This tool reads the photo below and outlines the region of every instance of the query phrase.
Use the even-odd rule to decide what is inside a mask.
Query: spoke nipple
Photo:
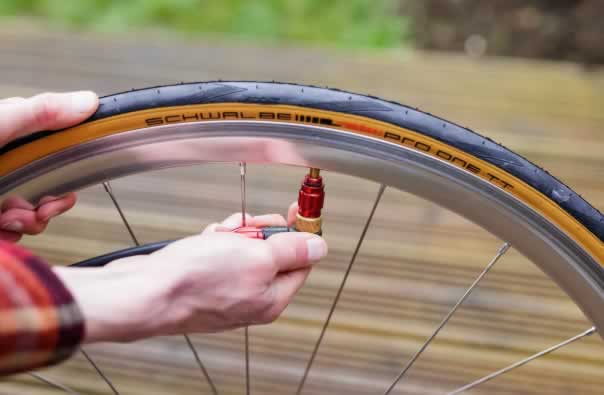
[[[109,181],[105,181],[104,183],[103,181],[103,186],[105,190],[109,193],[112,193],[112,189],[110,184]]]
[[[511,246],[512,245],[508,242],[505,242],[501,247],[498,252],[499,255],[506,253],[507,251]]]

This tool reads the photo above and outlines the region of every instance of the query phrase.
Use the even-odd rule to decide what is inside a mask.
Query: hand
[[[105,268],[92,269],[58,268],[54,269],[74,295],[83,312],[87,327],[86,341],[130,341],[152,336],[200,332],[213,332],[271,322],[277,318],[290,302],[296,292],[303,284],[313,265],[327,254],[327,245],[321,237],[306,233],[287,233],[275,235],[267,240],[249,239],[241,235],[227,232],[241,225],[241,214],[235,214],[222,223],[208,226],[202,234],[178,241],[148,256],[137,256],[116,261]],[[278,214],[247,218],[247,224],[253,226],[283,226],[287,222]],[[291,224],[295,217],[295,208],[289,214]]]
[[[0,147],[15,139],[43,130],[58,130],[74,125],[83,121],[95,112],[98,106],[98,98],[95,93],[83,91],[68,93],[46,93],[26,99],[22,98],[11,98],[0,100]],[[25,234],[35,235],[44,231],[50,219],[68,210],[75,204],[76,194],[71,193],[60,197],[50,196],[43,197],[37,206],[18,197],[12,197],[1,203],[0,210],[0,240],[17,241]]]

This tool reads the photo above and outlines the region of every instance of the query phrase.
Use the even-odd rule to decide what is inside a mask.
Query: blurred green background
[[[498,55],[573,61],[588,65],[604,65],[604,47],[601,42],[604,35],[604,8],[601,0],[300,0],[100,0],[1,0],[0,5],[0,17],[31,16],[46,20],[55,25],[105,32],[119,32],[154,29],[168,30],[195,37],[203,35],[224,36],[235,39],[333,46],[348,48],[416,48],[465,52],[472,56]]]
[[[269,0],[257,1],[235,0],[208,1],[200,0],[134,0],[130,1],[110,0],[3,0],[0,4],[0,14],[11,15],[30,15],[48,18],[51,22],[103,31],[120,32],[140,28],[157,27],[170,29],[188,34],[210,33],[248,39],[272,40],[327,44],[348,47],[361,47],[378,48],[399,46],[408,34],[408,18],[398,14],[398,0],[337,0],[333,1],[313,0]]]

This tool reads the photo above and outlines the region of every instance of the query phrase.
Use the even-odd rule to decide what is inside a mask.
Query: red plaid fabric
[[[7,375],[57,363],[69,357],[84,338],[84,324],[81,312],[70,293],[46,263],[23,248],[13,244],[0,241],[0,375]]]

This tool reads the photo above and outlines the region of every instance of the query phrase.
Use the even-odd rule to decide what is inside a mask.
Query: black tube
[[[70,265],[72,267],[78,267],[82,268],[91,267],[101,267],[115,260],[132,256],[141,255],[148,255],[160,249],[173,242],[175,240],[168,240],[125,249],[113,252],[92,258]]]

